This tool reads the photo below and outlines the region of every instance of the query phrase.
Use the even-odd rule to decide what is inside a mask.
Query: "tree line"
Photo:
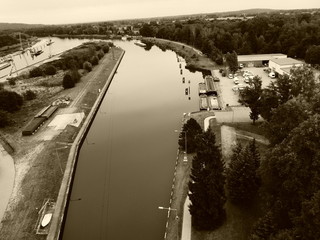
[[[148,37],[156,37],[181,42],[196,47],[215,61],[220,58],[222,54],[230,53],[234,51],[238,54],[280,53],[286,54],[290,57],[304,59],[308,62],[314,64],[319,64],[320,60],[315,56],[319,56],[320,34],[320,12],[312,13],[300,13],[287,15],[276,13],[267,15],[262,14],[245,21],[228,20],[222,21],[218,20],[210,21],[190,21],[156,24],[144,24],[140,31],[140,35]]]

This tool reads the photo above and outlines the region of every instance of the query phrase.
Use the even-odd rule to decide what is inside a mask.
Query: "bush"
[[[220,55],[218,55],[215,60],[215,62],[219,65],[223,65],[223,57]]]
[[[27,90],[27,91],[23,93],[24,100],[28,101],[31,100],[36,99],[37,96],[35,92],[31,90]]]
[[[98,43],[95,47],[96,51],[98,51],[102,49],[101,45],[98,45]]]
[[[5,90],[1,90],[0,93],[0,110],[3,110],[8,112],[12,112],[16,111],[20,109],[23,103],[23,97],[17,93],[15,92]]]
[[[66,73],[63,79],[63,85],[64,89],[71,88],[73,88],[75,85],[75,83],[70,73]]]
[[[85,63],[84,61],[83,68],[84,69],[88,71],[88,72],[92,71],[92,64],[90,62],[86,61]]]
[[[105,45],[102,47],[102,49],[104,53],[108,53],[109,51],[109,46]]]
[[[32,77],[37,77],[45,75],[43,74],[43,70],[39,67],[37,67],[33,68],[30,72],[29,75],[32,79]]]
[[[104,52],[101,50],[100,50],[97,55],[99,59],[102,59],[104,55]]]
[[[99,58],[97,56],[93,56],[91,59],[91,61],[90,61],[93,66],[98,65],[99,61]]]
[[[7,81],[10,83],[8,84],[12,86],[16,85],[16,80],[13,78],[11,78]]]
[[[53,65],[48,65],[45,69],[45,74],[47,75],[51,75],[51,76],[56,74],[57,70]]]
[[[9,120],[8,113],[2,110],[0,110],[0,128],[2,128],[8,125],[9,124]]]

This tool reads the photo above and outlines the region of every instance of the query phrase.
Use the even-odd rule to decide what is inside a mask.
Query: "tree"
[[[48,65],[45,69],[45,74],[47,75],[51,75],[51,76],[56,74],[57,70],[54,66],[50,64],[51,65]]]
[[[81,78],[81,76],[78,70],[79,69],[73,69],[69,71],[69,73],[71,76],[74,82],[75,83],[79,82]]]
[[[297,96],[301,94],[304,97],[308,100],[309,100],[314,96],[315,92],[317,89],[316,85],[317,86],[313,70],[310,68],[305,66],[303,67],[299,66],[301,67],[295,67],[290,70],[291,77],[291,93],[293,96]]]
[[[268,240],[271,235],[275,232],[276,232],[276,227],[274,224],[273,213],[270,211],[269,211],[261,218],[258,221],[253,227],[253,228],[249,237],[249,240]]]
[[[193,153],[196,149],[197,145],[196,136],[202,133],[202,129],[201,127],[195,119],[191,118],[183,125],[183,127],[181,134],[180,132],[179,141],[179,145],[181,149],[185,150],[185,136],[187,136],[187,153]]]
[[[27,91],[23,93],[24,100],[28,101],[31,100],[36,99],[37,96],[35,92],[31,90],[27,90]]]
[[[36,67],[32,69],[29,73],[30,78],[36,77],[43,76],[43,71],[40,67]]]
[[[244,89],[244,90],[241,94],[242,99],[241,102],[243,102],[249,107],[251,111],[250,113],[250,117],[253,121],[253,125],[258,118],[259,118],[260,110],[259,111],[260,106],[259,101],[262,94],[262,82],[260,77],[256,76],[255,76],[252,81],[251,80],[249,84],[250,86]]]
[[[320,239],[320,190],[316,192],[315,192],[311,198],[310,200],[306,200],[302,203],[301,216],[300,224],[298,224],[298,227],[304,240],[315,240]]]
[[[104,55],[104,51],[102,50],[100,50],[97,55],[99,59],[102,59]]]
[[[93,66],[98,65],[99,61],[99,58],[97,56],[93,56],[91,59],[91,61],[90,61]]]
[[[316,46],[317,45],[312,45],[314,46],[309,47],[307,51],[306,50],[305,60],[307,63],[314,64],[320,64],[320,45]]]
[[[274,222],[281,224],[286,228],[294,228],[301,229],[302,225],[306,224],[306,228],[299,231],[307,231],[303,234],[314,233],[320,233],[315,229],[319,229],[319,218],[310,218],[310,215],[316,214],[318,206],[319,200],[318,192],[320,188],[320,152],[319,148],[320,136],[320,114],[315,114],[303,122],[289,133],[289,134],[281,143],[276,145],[267,155],[261,165],[260,172],[262,173],[264,185],[266,190],[272,198],[269,204],[275,211],[275,217]],[[307,237],[301,239],[311,239]]]
[[[66,73],[63,79],[63,85],[64,89],[71,88],[73,88],[75,85],[75,83],[70,73]]]
[[[0,110],[3,110],[9,112],[14,112],[20,109],[23,104],[23,97],[17,93],[12,91],[2,90],[0,90]]]
[[[226,201],[224,189],[225,178],[223,174],[224,170],[220,149],[215,145],[215,136],[209,127],[209,130],[197,136],[198,146],[196,154],[192,162],[191,177],[189,184],[189,197],[191,202],[189,209],[192,216],[192,224],[195,229],[200,230],[212,230],[220,226],[223,222],[225,218],[225,212],[224,205]]]
[[[8,125],[9,123],[8,113],[6,111],[0,110],[0,128],[2,128]]]
[[[145,37],[153,37],[155,36],[155,32],[152,27],[148,24],[144,24],[140,30],[140,34]]]
[[[261,117],[268,121],[271,119],[272,115],[272,111],[278,107],[279,105],[279,98],[275,92],[275,91],[269,88],[266,88],[262,90],[262,94],[259,101],[259,110]]]
[[[269,121],[264,123],[264,127],[266,131],[266,134],[272,145],[279,143],[285,139],[293,129],[301,123],[308,118],[311,108],[307,102],[300,98],[294,98],[281,105],[277,108],[272,111],[272,116]]]
[[[85,63],[84,61],[83,68],[84,69],[88,71],[88,72],[92,71],[92,64],[90,62],[86,61]]]
[[[234,50],[231,54],[229,53],[226,54],[226,61],[228,65],[231,72],[234,73],[238,70],[238,60],[237,55],[235,51]]]
[[[109,52],[109,46],[108,45],[104,45],[102,48],[102,49],[105,54]]]
[[[257,173],[258,168],[260,163],[260,156],[255,144],[255,140],[244,148],[243,149],[241,145],[237,145],[234,151],[229,165],[227,171],[227,183],[226,185],[229,193],[230,201],[235,204],[240,205],[246,205],[251,202],[254,198],[259,187],[260,183],[259,177]]]

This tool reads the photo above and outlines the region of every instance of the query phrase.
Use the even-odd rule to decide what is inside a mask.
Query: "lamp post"
[[[163,210],[168,210],[168,212],[173,211],[175,211],[176,214],[175,217],[177,220],[179,218],[177,214],[177,209],[171,208],[170,207],[168,208],[160,206],[159,205],[158,209]]]
[[[185,135],[185,146],[184,157],[183,162],[187,162],[188,161],[187,156],[187,132],[186,131],[182,131],[176,130],[174,131],[178,133],[183,132]]]

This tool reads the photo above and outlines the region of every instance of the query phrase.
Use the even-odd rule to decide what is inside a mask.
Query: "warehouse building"
[[[292,67],[296,67],[303,66],[304,64],[304,63],[298,60],[291,58],[280,58],[276,59],[271,59],[269,62],[269,67],[271,70],[272,71],[280,75],[284,75],[285,74],[290,75],[290,70]]]
[[[287,55],[279,53],[274,53],[276,54],[262,54],[244,55],[238,55],[238,62],[239,66],[241,64],[246,67],[257,67],[268,66],[270,60],[273,59],[286,59],[287,57]]]

